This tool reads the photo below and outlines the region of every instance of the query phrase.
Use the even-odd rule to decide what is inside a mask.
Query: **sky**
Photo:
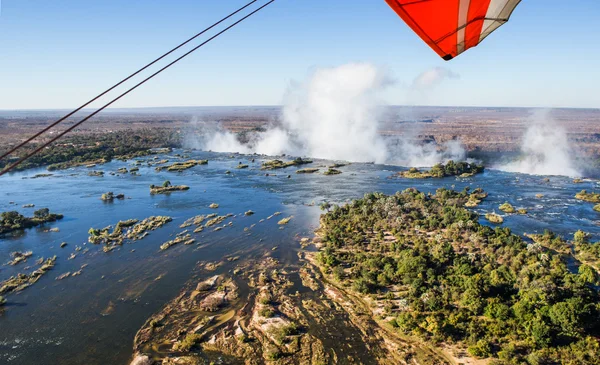
[[[596,0],[523,0],[508,23],[490,36],[479,46],[449,62],[443,61],[405,25],[383,0],[278,0],[270,6],[115,104],[114,107],[194,106],[237,105],[279,105],[291,82],[304,80],[312,70],[355,62],[372,63],[386,70],[396,82],[385,91],[384,99],[388,104],[401,105],[495,106],[600,108],[600,72],[599,23],[600,2]],[[156,57],[248,1],[240,0],[1,0],[0,31],[0,109],[52,109],[75,108]],[[409,96],[416,78],[433,69],[452,76],[416,97]]]

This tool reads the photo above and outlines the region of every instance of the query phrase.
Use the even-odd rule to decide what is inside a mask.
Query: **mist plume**
[[[213,128],[197,141],[193,141],[187,146],[220,152],[237,152],[246,153],[253,152],[269,155],[288,155],[357,162],[371,162],[404,165],[429,166],[448,159],[463,159],[465,154],[457,141],[444,146],[438,146],[434,144],[421,145],[408,138],[403,138],[392,140],[382,137],[379,133],[380,122],[385,105],[380,96],[383,91],[393,83],[392,78],[386,70],[367,63],[352,63],[336,67],[317,69],[302,83],[292,83],[285,94],[280,122],[271,126],[264,132],[255,134],[247,144],[241,144],[232,133]],[[418,82],[423,91],[451,75],[438,70],[433,73],[425,73]]]
[[[549,110],[540,110],[533,113],[531,117],[531,123],[524,133],[521,144],[521,159],[502,165],[495,167],[500,170],[538,175],[562,175],[576,177],[581,176],[581,172],[577,167],[573,158],[574,153],[569,143],[566,130],[551,117]]]

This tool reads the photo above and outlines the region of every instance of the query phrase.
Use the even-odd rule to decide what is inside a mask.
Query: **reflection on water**
[[[28,171],[0,178],[0,211],[16,210],[29,216],[41,206],[65,215],[64,219],[45,227],[33,229],[19,235],[0,239],[0,263],[7,263],[13,251],[33,251],[33,258],[16,266],[0,265],[0,280],[4,280],[42,257],[59,256],[55,268],[31,287],[18,294],[11,294],[0,318],[0,363],[19,364],[91,364],[126,363],[131,355],[133,337],[148,317],[176,295],[189,278],[197,261],[216,261],[234,252],[243,252],[243,258],[260,257],[264,251],[277,246],[272,256],[284,262],[296,263],[299,237],[308,236],[318,226],[319,204],[325,200],[336,203],[343,203],[371,191],[381,191],[389,194],[413,186],[424,191],[433,191],[440,187],[482,187],[491,194],[475,211],[482,213],[495,210],[506,201],[519,208],[526,208],[530,214],[506,216],[504,225],[519,233],[532,233],[550,229],[569,238],[578,228],[593,233],[596,240],[600,237],[597,224],[600,215],[592,210],[593,204],[576,201],[573,195],[582,189],[600,189],[596,181],[574,184],[569,178],[553,177],[546,183],[542,177],[491,171],[468,179],[410,180],[390,177],[402,168],[368,164],[353,164],[340,168],[342,175],[294,174],[294,169],[269,171],[269,176],[259,169],[262,160],[247,156],[192,152],[190,158],[208,158],[210,163],[180,173],[158,172],[144,164],[140,166],[140,176],[108,174],[122,167],[129,167],[134,163],[117,161],[94,167],[105,172],[105,177],[90,177],[85,167],[56,172],[51,178],[27,179],[43,170]],[[89,227],[101,228],[131,218],[142,219],[154,215],[170,215],[174,220],[142,240],[127,244],[109,253],[102,252],[100,247],[86,244]],[[218,214],[235,214],[230,220],[234,224],[217,232],[207,229],[195,236],[196,244],[188,246],[178,245],[162,252],[158,247],[182,230],[179,225],[192,216],[216,212],[208,207],[213,202],[219,203]],[[192,187],[187,192],[150,196],[149,184],[161,184],[165,180]],[[107,191],[125,194],[128,199],[105,203],[98,198]],[[61,273],[77,271],[83,264],[88,264],[80,276],[55,280]],[[281,228],[276,222],[283,216],[293,216],[289,224]],[[249,164],[250,169],[234,169],[239,161]],[[58,227],[60,232],[43,232],[49,227]],[[278,211],[283,213],[281,217],[266,218]],[[34,209],[20,208],[25,204],[36,204]],[[90,249],[87,253],[75,250],[77,246]],[[246,210],[255,211],[254,215],[244,216]],[[160,156],[175,162],[175,156]],[[69,243],[65,248],[59,248],[62,242]],[[326,162],[316,161],[317,166]]]

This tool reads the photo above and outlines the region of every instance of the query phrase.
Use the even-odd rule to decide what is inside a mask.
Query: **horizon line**
[[[423,108],[460,108],[481,109],[488,108],[511,109],[563,109],[586,110],[600,110],[600,107],[578,107],[560,106],[556,107],[544,106],[492,106],[494,105],[484,106],[454,105],[426,105],[384,104],[383,107]],[[118,111],[140,110],[159,109],[182,109],[205,108],[281,108],[285,105],[255,104],[257,105],[208,105],[186,106],[150,106],[106,108],[103,112]],[[74,109],[66,108],[50,108],[4,109],[0,108],[0,113],[5,112],[58,112],[71,111]],[[95,111],[98,108],[83,108],[82,112],[88,111],[89,112]]]

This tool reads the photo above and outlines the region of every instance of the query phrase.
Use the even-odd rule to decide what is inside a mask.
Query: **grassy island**
[[[88,241],[93,244],[100,244],[104,245],[104,251],[108,252],[123,244],[125,240],[135,241],[143,239],[147,236],[149,231],[155,230],[172,221],[172,218],[167,216],[153,216],[140,221],[136,219],[131,219],[123,221],[119,221],[114,227],[108,226],[100,229],[92,228],[88,231],[89,236]]]
[[[327,175],[337,175],[342,173],[343,172],[334,168],[330,168],[322,174]]]
[[[295,159],[294,160],[285,162],[281,160],[273,160],[265,162],[263,164],[261,169],[265,170],[269,170],[280,169],[289,167],[294,166],[298,166],[306,164],[309,164],[313,162],[312,160],[304,159],[303,159],[299,157]]]
[[[600,333],[600,295],[589,271],[570,272],[565,256],[541,245],[529,245],[507,228],[485,226],[478,223],[478,216],[463,207],[470,197],[467,193],[440,189],[433,196],[411,189],[391,196],[373,193],[344,206],[338,206],[321,217],[321,226],[317,232],[322,242],[317,258],[325,275],[340,286],[363,298],[376,316],[402,334],[465,349],[474,358],[494,358],[494,364],[573,364],[596,363],[600,355],[600,347],[596,336]]]
[[[296,171],[297,174],[301,174],[314,173],[318,172],[320,170],[317,168],[303,168],[305,169],[300,169]]]
[[[121,193],[115,195],[113,192],[108,192],[103,194],[102,194],[100,199],[104,201],[110,202],[114,201],[114,199],[122,200],[125,199],[125,195]]]
[[[26,217],[15,211],[4,212],[0,214],[0,235],[14,231],[21,230],[38,226],[48,222],[53,222],[63,218],[63,214],[58,214],[50,213],[48,208],[42,208],[34,211],[34,217]]]
[[[585,190],[583,190],[578,193],[575,196],[576,199],[593,203],[600,203],[600,193],[588,192]]]
[[[456,163],[451,160],[444,164],[436,164],[428,171],[422,171],[415,167],[410,168],[408,171],[404,171],[399,173],[402,177],[415,179],[434,178],[440,178],[452,176],[469,177],[484,171],[484,166],[466,162],[460,162]]]
[[[45,274],[54,267],[56,260],[56,256],[45,260],[41,257],[35,264],[39,267],[29,274],[20,273],[4,281],[0,282],[0,294],[5,294],[13,292],[18,292],[34,284]]]
[[[503,217],[497,214],[493,213],[486,213],[485,215],[485,219],[492,223],[497,224],[502,224],[504,221]]]
[[[208,164],[208,160],[187,160],[189,161],[180,162],[176,162],[170,165],[166,166],[159,166],[154,169],[158,172],[164,170],[172,172],[178,172],[183,171],[189,169],[198,165],[204,165]]]
[[[172,185],[170,181],[166,180],[162,185],[163,186],[150,185],[150,193],[154,195],[155,194],[163,194],[172,192],[177,191],[184,191],[189,190],[189,186],[183,185]]]
[[[510,213],[508,214],[514,213],[517,211],[510,203],[506,202],[505,203],[499,206],[499,210],[503,211],[501,212]]]

